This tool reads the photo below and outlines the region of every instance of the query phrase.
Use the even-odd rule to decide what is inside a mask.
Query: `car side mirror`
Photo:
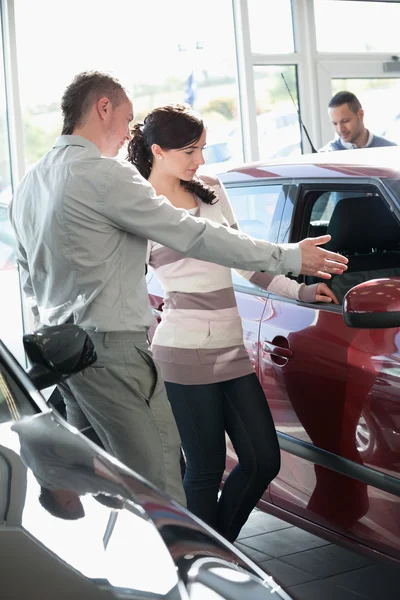
[[[343,315],[345,323],[350,327],[365,328],[385,328],[400,327],[400,278],[385,278],[366,281],[354,287],[346,293],[343,302]]]
[[[93,343],[88,334],[78,326],[73,324],[65,324],[61,325],[46,327],[23,336],[23,345],[28,358],[32,366],[27,373],[38,390],[43,389],[57,383],[71,375],[88,367],[96,361],[97,357]]]

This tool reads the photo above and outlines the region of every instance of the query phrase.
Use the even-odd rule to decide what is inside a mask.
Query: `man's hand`
[[[323,302],[328,303],[332,302],[335,304],[339,304],[339,302],[337,298],[330,288],[324,283],[320,283],[317,287],[316,292],[316,296],[315,301],[318,302]]]
[[[326,279],[330,279],[332,274],[342,274],[347,268],[348,259],[336,253],[325,250],[319,247],[328,242],[331,238],[330,234],[314,238],[306,238],[299,243],[302,254],[302,261],[301,274],[307,275],[311,275]]]

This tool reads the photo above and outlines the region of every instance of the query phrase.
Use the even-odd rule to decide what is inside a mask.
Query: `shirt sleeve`
[[[16,254],[19,267],[21,283],[22,288],[25,295],[25,300],[33,315],[35,328],[40,325],[40,318],[37,303],[32,284],[28,261],[25,250],[17,239],[17,245]]]
[[[33,288],[27,256],[25,250],[20,242],[16,233],[16,229],[13,225],[13,229],[16,236],[16,256],[19,267],[21,284],[25,296],[26,302],[33,314],[35,323],[39,324],[39,313],[36,299]],[[10,202],[9,209],[9,218],[11,223],[13,224],[13,200]]]
[[[101,210],[104,215],[117,226],[123,230],[147,239],[151,239],[184,255],[205,261],[218,263],[224,266],[255,271],[264,271],[274,275],[288,272],[299,274],[301,267],[301,251],[298,244],[274,244],[260,240],[256,240],[245,234],[203,218],[191,216],[187,211],[173,207],[165,196],[157,196],[153,188],[130,163],[114,162],[108,173]]]

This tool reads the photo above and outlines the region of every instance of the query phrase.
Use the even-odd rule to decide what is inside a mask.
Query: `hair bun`
[[[131,133],[132,137],[134,134],[135,136],[139,135],[143,135],[143,131],[144,123],[138,122],[136,123],[135,123],[131,129]]]

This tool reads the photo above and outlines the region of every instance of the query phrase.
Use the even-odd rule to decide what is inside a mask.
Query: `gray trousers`
[[[180,439],[177,428],[167,396],[163,379],[149,349],[146,334],[125,331],[102,333],[88,332],[95,346],[98,358],[94,365],[70,377],[59,388],[65,400],[68,423],[80,430],[87,428],[90,423],[106,450],[130,468],[146,478],[181,504],[186,506],[186,499],[182,484],[180,465]]]

